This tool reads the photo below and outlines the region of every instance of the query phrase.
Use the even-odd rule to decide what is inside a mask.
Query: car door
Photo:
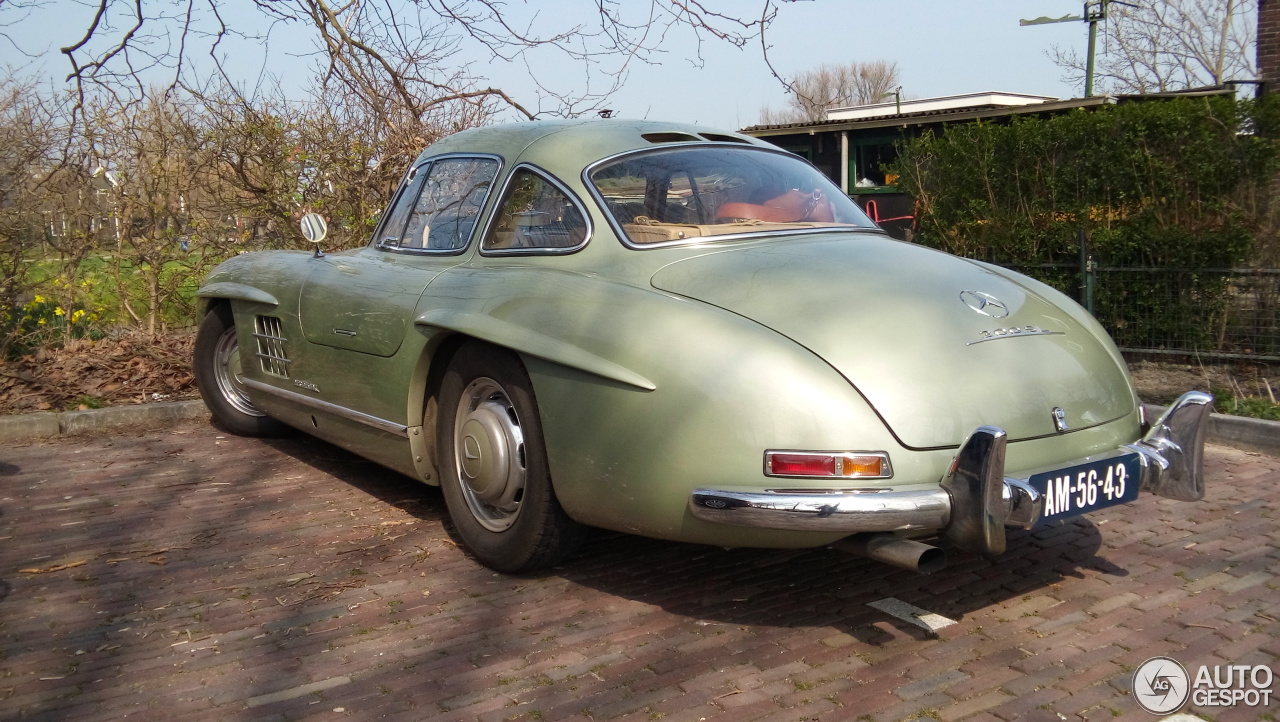
[[[413,312],[425,287],[442,271],[458,263],[467,246],[499,167],[498,158],[486,156],[448,156],[429,160],[412,170],[370,245],[360,251],[317,257],[301,291],[299,302],[300,322],[307,342],[377,357],[392,357],[401,346],[412,322]]]

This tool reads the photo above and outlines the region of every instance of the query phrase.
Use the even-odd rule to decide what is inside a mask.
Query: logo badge
[[[968,307],[976,312],[994,318],[1003,318],[1009,315],[1009,309],[1003,302],[988,294],[976,291],[965,290],[960,293],[960,299]]]
[[[1054,407],[1051,411],[1055,428],[1057,432],[1062,433],[1068,431],[1069,427],[1066,420],[1066,412],[1060,407]]]
[[[1154,714],[1165,714],[1173,712],[1182,707],[1187,700],[1190,689],[1190,681],[1186,670],[1179,662],[1167,657],[1154,657],[1144,662],[1135,670],[1132,682],[1132,692],[1137,702],[1146,710]]]

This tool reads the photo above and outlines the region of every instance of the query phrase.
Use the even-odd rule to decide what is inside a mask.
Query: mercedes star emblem
[[[960,298],[965,305],[976,312],[994,318],[1002,318],[1009,315],[1009,309],[1003,302],[988,294],[976,291],[965,290],[960,293]]]

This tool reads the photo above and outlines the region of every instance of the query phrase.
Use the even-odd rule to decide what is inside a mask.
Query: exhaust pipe
[[[854,554],[922,574],[929,574],[940,570],[946,566],[945,551],[939,548],[912,540],[898,537],[891,533],[858,533],[840,540],[830,545],[834,549]]]

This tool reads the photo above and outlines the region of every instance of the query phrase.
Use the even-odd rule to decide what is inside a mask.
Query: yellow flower
[[[34,299],[34,303],[38,303],[37,304],[46,302],[44,297],[40,295],[36,295]]]
[[[40,326],[46,325],[46,319],[42,318],[41,317],[38,321],[38,325],[42,325]]]
[[[73,312],[70,318],[70,322],[76,322],[85,315],[85,311],[82,308]]]
[[[65,313],[63,309],[59,306],[55,308],[54,313],[58,316],[63,316]]]

